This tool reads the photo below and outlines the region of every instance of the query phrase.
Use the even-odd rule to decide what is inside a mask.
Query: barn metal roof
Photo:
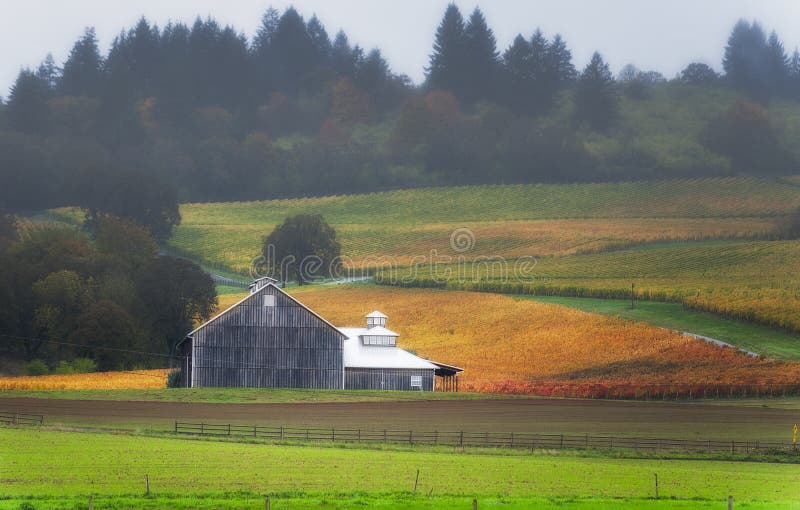
[[[438,369],[437,365],[397,347],[389,346],[379,346],[363,345],[359,337],[366,334],[374,334],[375,328],[368,329],[362,328],[338,328],[347,338],[344,342],[344,368],[375,368],[398,369]]]
[[[399,334],[381,326],[374,326],[370,328],[364,329],[362,335],[377,336],[388,336],[399,337]]]
[[[271,286],[319,319],[328,326],[341,333],[340,329],[335,326],[323,317],[302,303],[279,287],[272,281],[268,281],[268,283],[261,288],[258,292],[250,294],[243,298],[190,332],[180,341],[176,345],[176,347],[184,342],[188,338],[189,338],[199,330],[214,322],[231,311],[242,303],[259,295],[260,291],[267,287]],[[265,278],[262,278],[258,280],[264,280]],[[271,280],[272,279],[266,278],[267,280]]]

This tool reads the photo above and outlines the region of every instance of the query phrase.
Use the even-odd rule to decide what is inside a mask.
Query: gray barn
[[[458,389],[443,382],[455,378],[461,369],[420,358],[395,346],[398,334],[386,329],[386,316],[377,311],[368,315],[366,328],[338,328],[284,292],[273,279],[263,278],[251,285],[250,295],[193,331],[178,345],[182,360],[181,383],[188,387],[274,387],[299,388],[417,390],[434,391],[436,375],[443,377],[442,389]]]

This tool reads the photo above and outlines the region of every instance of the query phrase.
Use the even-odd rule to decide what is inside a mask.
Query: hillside
[[[800,282],[796,268],[800,266],[800,241],[731,241],[727,242],[694,242],[647,246],[603,253],[541,258],[529,272],[516,279],[510,272],[513,266],[468,265],[465,277],[454,266],[442,265],[432,271],[427,267],[415,268],[413,275],[404,269],[395,274],[387,272],[377,274],[377,281],[384,284],[488,291],[519,294],[630,299],[632,283],[636,299],[679,302],[693,309],[708,311],[730,318],[755,322],[800,333]]]
[[[607,391],[617,395],[642,396],[646,392],[674,391],[716,392],[722,382],[719,391],[730,391],[730,386],[761,385],[761,391],[767,391],[771,383],[776,388],[794,384],[800,371],[800,362],[769,361],[750,357],[733,349],[720,347],[650,325],[573,310],[565,307],[484,294],[444,292],[435,290],[378,288],[363,286],[299,289],[292,292],[295,297],[337,325],[358,325],[365,314],[376,308],[389,314],[389,326],[400,334],[399,345],[429,359],[445,359],[467,369],[462,376],[463,390],[508,393],[601,396]]]
[[[253,202],[185,204],[181,206],[182,221],[169,243],[170,249],[210,266],[247,275],[251,261],[260,253],[261,239],[288,215],[299,213],[319,213],[336,228],[345,256],[352,257],[354,267],[386,265],[388,260],[375,260],[370,257],[387,256],[396,258],[399,265],[407,265],[413,256],[428,255],[433,248],[441,255],[454,255],[449,238],[455,228],[469,227],[475,239],[470,255],[517,257],[521,255],[547,256],[598,251],[658,241],[761,237],[772,230],[775,217],[800,206],[800,183],[791,179],[717,178],[592,184],[475,186],[405,190],[379,193]]]

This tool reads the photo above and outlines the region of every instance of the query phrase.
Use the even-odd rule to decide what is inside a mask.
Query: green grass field
[[[181,206],[182,221],[169,244],[171,250],[213,267],[245,275],[260,250],[262,239],[289,214],[320,213],[336,228],[345,255],[354,259],[356,265],[376,266],[385,263],[369,257],[392,256],[404,265],[414,255],[428,255],[431,249],[450,254],[450,234],[455,228],[468,227],[475,233],[475,244],[471,255],[501,255],[505,256],[565,254],[599,250],[654,241],[764,236],[773,228],[773,218],[800,205],[800,186],[788,179],[719,178],[708,179],[565,185],[522,185],[472,186],[405,190],[357,195],[246,202],[187,204]],[[55,215],[75,220],[74,213],[62,209]]]
[[[0,399],[24,397],[89,400],[143,401],[222,403],[314,403],[337,402],[386,402],[448,400],[470,400],[500,398],[529,398],[531,397],[471,393],[439,392],[361,390],[357,391],[272,388],[180,388],[170,389],[93,390],[17,390],[0,392]]]
[[[756,324],[726,319],[707,312],[688,310],[679,303],[642,301],[636,301],[633,310],[629,300],[566,297],[556,296],[523,296],[524,299],[531,299],[542,302],[557,304],[590,312],[620,317],[631,320],[645,322],[661,327],[688,332],[721,340],[768,357],[779,359],[800,359],[800,336]]]
[[[731,494],[742,508],[798,508],[800,493],[796,490],[797,465],[777,463],[621,458],[557,454],[552,452],[529,454],[462,453],[458,451],[387,451],[351,448],[232,443],[98,433],[0,428],[0,481],[0,509],[19,509],[24,501],[36,508],[86,508],[90,494],[96,498],[95,508],[263,508],[265,495],[274,495],[273,508],[360,508],[468,508],[473,497],[485,508],[719,508]],[[660,501],[654,501],[654,472],[659,476]],[[144,498],[144,475],[150,480],[150,498]],[[418,469],[417,495],[412,494]]]

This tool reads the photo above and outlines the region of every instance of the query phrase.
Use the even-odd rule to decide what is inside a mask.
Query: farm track
[[[303,427],[324,427],[417,430],[452,430],[543,433],[582,433],[702,439],[737,439],[786,440],[792,424],[800,420],[800,411],[794,410],[693,402],[643,402],[549,399],[511,399],[460,401],[293,403],[246,404],[43,399],[9,397],[2,400],[3,411],[44,414],[46,424],[93,424],[117,427],[151,425],[155,428],[170,429],[174,420],[209,421],[239,424]]]

